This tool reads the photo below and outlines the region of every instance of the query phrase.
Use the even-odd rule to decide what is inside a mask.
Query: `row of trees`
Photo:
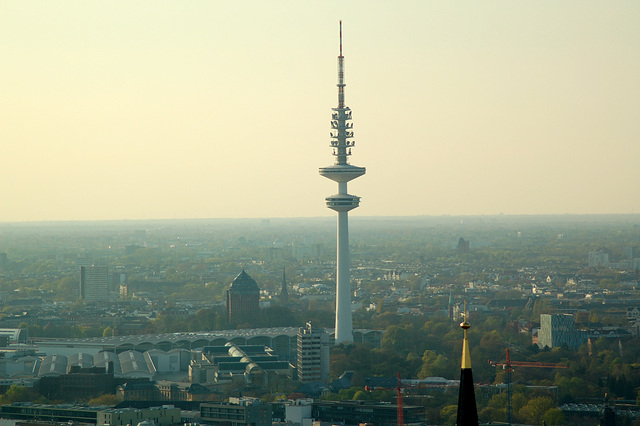
[[[572,402],[589,402],[600,400],[607,394],[612,398],[640,401],[640,339],[623,340],[599,338],[575,351],[565,348],[541,349],[531,344],[531,335],[520,332],[514,318],[504,311],[503,315],[475,313],[469,318],[472,325],[469,333],[474,379],[477,384],[499,384],[505,381],[504,371],[491,366],[487,360],[505,362],[505,348],[511,347],[512,359],[556,363],[566,366],[566,369],[536,369],[516,368],[512,375],[513,389],[513,419],[518,422],[538,424],[543,420],[550,424],[562,424],[563,416],[557,405]],[[354,371],[358,377],[393,376],[399,371],[403,378],[422,378],[436,376],[457,380],[460,369],[462,334],[459,326],[442,317],[427,319],[421,316],[403,316],[392,313],[358,316],[359,326],[366,326],[369,321],[388,324],[380,349],[374,349],[360,345],[340,345],[333,348],[331,358],[332,376],[336,377],[345,371]],[[506,395],[502,393],[488,395],[478,394],[480,417],[485,421],[503,421],[506,417]],[[455,405],[457,396],[444,394],[423,402],[432,421],[446,423],[450,414],[446,405]],[[344,392],[331,398],[347,398],[351,395],[363,396],[357,390],[350,393]],[[533,390],[524,385],[546,387],[550,390]]]

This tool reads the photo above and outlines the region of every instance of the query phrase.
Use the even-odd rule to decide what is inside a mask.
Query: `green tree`
[[[537,397],[530,400],[518,411],[518,417],[522,421],[537,425],[541,423],[544,415],[551,409],[555,408],[555,405],[553,401],[550,397],[543,396],[541,397]]]
[[[72,301],[77,299],[79,292],[79,282],[77,278],[69,277],[65,277],[60,279],[57,286],[57,290],[58,298],[62,300]]]
[[[360,390],[355,392],[352,398],[354,400],[358,400],[365,401],[372,400],[374,399],[373,394],[372,396],[370,392],[364,390]]]
[[[450,426],[455,425],[457,418],[457,405],[449,405],[442,408],[440,412],[440,415],[444,424]]]
[[[88,405],[97,406],[113,406],[119,403],[119,400],[116,394],[103,394],[99,396],[94,398],[93,398],[88,401]]]
[[[0,396],[0,404],[10,404],[16,402],[46,402],[46,399],[39,394],[35,390],[18,385],[11,385],[7,390],[4,395]]]
[[[551,408],[544,413],[543,419],[546,423],[549,426],[561,425],[565,424],[565,417],[564,413],[561,409],[557,408]]]
[[[423,355],[422,360],[422,365],[420,370],[418,373],[418,378],[422,379],[427,377],[442,376],[446,375],[448,368],[448,359],[444,356],[430,350],[426,350]]]

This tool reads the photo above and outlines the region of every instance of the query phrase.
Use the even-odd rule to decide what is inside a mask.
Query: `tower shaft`
[[[351,306],[350,260],[348,226],[348,212],[359,206],[360,198],[349,194],[347,188],[347,182],[365,174],[365,168],[350,165],[347,160],[355,143],[352,139],[353,135],[351,120],[352,116],[350,108],[345,105],[344,58],[342,52],[342,25],[340,21],[340,53],[338,57],[338,107],[332,108],[331,125],[331,145],[335,159],[335,164],[319,169],[320,174],[338,183],[338,193],[326,198],[326,206],[338,213],[337,226],[337,258],[336,281],[336,310],[335,343],[353,342],[353,334]]]
[[[353,342],[353,333],[351,307],[350,259],[348,225],[348,212],[338,212],[337,241],[337,271],[336,304],[335,337],[336,342]]]

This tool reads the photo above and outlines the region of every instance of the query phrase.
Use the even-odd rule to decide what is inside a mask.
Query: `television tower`
[[[338,183],[338,193],[325,198],[327,207],[338,213],[337,226],[337,255],[335,343],[346,343],[353,342],[353,333],[351,303],[350,264],[348,226],[348,212],[358,206],[361,198],[347,193],[347,182],[365,174],[365,168],[348,164],[347,159],[351,154],[351,149],[354,145],[351,119],[352,115],[350,108],[345,106],[344,97],[344,58],[342,52],[342,23],[340,20],[340,53],[338,57],[338,106],[332,109],[330,144],[336,161],[333,165],[319,169],[320,175],[328,178]]]

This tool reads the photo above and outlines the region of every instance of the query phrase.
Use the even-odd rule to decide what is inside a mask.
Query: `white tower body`
[[[327,207],[338,213],[337,234],[336,306],[335,343],[346,343],[353,342],[353,332],[351,306],[350,264],[348,223],[348,211],[359,206],[360,198],[347,193],[347,182],[365,174],[365,168],[348,164],[347,159],[351,154],[351,149],[354,145],[351,119],[352,115],[350,108],[345,105],[344,98],[344,58],[342,54],[342,27],[340,21],[340,54],[338,58],[338,108],[332,108],[331,133],[331,145],[335,159],[335,164],[319,169],[320,174],[338,183],[338,193],[326,198]]]

